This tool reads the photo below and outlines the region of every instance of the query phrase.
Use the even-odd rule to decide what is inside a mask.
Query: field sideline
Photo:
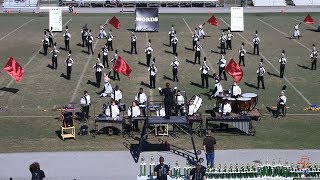
[[[114,49],[118,49],[120,56],[124,57],[133,69],[132,75],[130,79],[120,75],[121,81],[112,81],[112,86],[119,85],[124,93],[124,101],[128,104],[133,98],[139,87],[144,87],[146,93],[157,95],[157,89],[152,90],[140,85],[141,81],[149,83],[147,67],[138,64],[139,61],[145,63],[145,56],[143,52],[147,41],[151,39],[158,70],[156,87],[163,87],[166,81],[187,92],[188,98],[195,94],[199,94],[205,100],[199,112],[207,114],[214,106],[216,100],[209,100],[208,94],[210,89],[202,89],[198,87],[201,82],[199,70],[200,66],[191,64],[185,60],[193,61],[194,52],[189,50],[192,44],[191,37],[193,29],[200,23],[205,22],[210,16],[206,14],[160,14],[160,31],[153,33],[137,33],[138,39],[137,47],[139,55],[133,55],[126,53],[130,48],[130,29],[134,28],[134,17],[130,14],[64,14],[63,19],[64,26],[70,26],[72,57],[75,61],[70,82],[62,77],[62,73],[66,74],[66,68],[63,62],[67,55],[62,49],[58,59],[58,70],[52,70],[46,66],[51,63],[51,55],[44,56],[38,52],[42,50],[41,41],[43,37],[43,29],[47,28],[48,18],[47,14],[24,14],[1,14],[0,23],[5,25],[0,27],[0,52],[2,65],[12,55],[21,63],[25,70],[25,75],[20,84],[16,84],[3,70],[0,77],[1,90],[0,95],[0,106],[7,108],[6,112],[0,112],[0,122],[5,125],[0,128],[2,138],[0,144],[10,143],[11,147],[1,145],[0,152],[33,151],[36,145],[27,146],[30,142],[45,143],[42,151],[79,150],[81,143],[86,143],[89,150],[113,150],[124,149],[121,144],[111,147],[105,144],[99,145],[110,137],[103,136],[90,140],[81,137],[69,147],[64,146],[54,132],[58,130],[59,124],[53,117],[58,117],[59,113],[50,110],[73,101],[78,103],[84,89],[88,90],[93,101],[98,101],[94,108],[99,114],[104,100],[99,98],[95,92],[102,90],[91,85],[95,80],[93,65],[98,54],[106,40],[94,40],[94,55],[88,55],[81,51],[86,49],[77,45],[81,41],[80,36],[81,27],[87,24],[92,30],[95,37],[97,35],[99,26],[114,15],[118,17],[121,23],[121,30],[112,30],[115,36],[114,43]],[[317,148],[317,138],[320,134],[315,127],[319,127],[320,123],[316,121],[319,112],[302,110],[312,104],[320,104],[318,70],[314,71],[309,70],[310,64],[309,55],[313,42],[320,49],[318,42],[319,32],[315,32],[316,26],[303,24],[300,29],[303,37],[297,41],[288,38],[293,32],[294,24],[303,20],[307,13],[295,13],[289,14],[272,13],[268,14],[245,14],[245,32],[233,32],[235,37],[232,42],[233,50],[227,50],[226,60],[233,58],[238,62],[238,50],[241,43],[245,42],[245,48],[250,54],[254,48],[250,45],[256,29],[261,40],[260,51],[260,56],[246,55],[246,67],[242,67],[244,72],[244,76],[240,84],[243,92],[252,92],[259,95],[258,106],[261,113],[265,115],[260,122],[255,122],[257,133],[255,137],[250,137],[219,132],[216,137],[229,142],[217,148],[226,149],[238,148],[232,144],[238,141],[241,148]],[[221,29],[226,29],[230,23],[230,14],[215,14],[219,22],[219,27],[207,25],[203,26],[208,37],[200,41],[203,48],[202,58],[206,56],[211,69],[210,74],[218,71],[217,62],[220,56],[218,46]],[[179,40],[177,53],[180,63],[179,75],[180,79],[178,84],[162,77],[172,77],[170,64],[173,58],[172,49],[166,46],[168,39],[168,31],[173,23],[177,31]],[[272,113],[268,111],[267,107],[275,106],[276,98],[283,85],[287,85],[288,109],[288,114],[296,114],[300,116],[289,116],[282,119],[275,119],[271,117]],[[255,88],[257,82],[255,71],[262,56],[267,73],[265,77],[266,90],[259,90]],[[286,50],[288,63],[286,67],[284,79],[278,78],[279,70],[278,60],[282,49]],[[62,33],[56,33],[54,40],[58,47],[64,47]],[[223,89],[228,89],[232,83],[232,78],[228,75],[228,81],[223,81]],[[317,21],[319,13],[309,14]],[[209,87],[213,88],[213,78],[209,79]],[[11,130],[5,134],[1,129]],[[201,138],[196,146],[201,147]],[[50,147],[51,143],[56,144],[55,148]],[[121,137],[111,137],[115,140]],[[103,71],[108,73],[110,68]],[[301,116],[302,114],[314,116]],[[309,138],[305,139],[307,133]]]

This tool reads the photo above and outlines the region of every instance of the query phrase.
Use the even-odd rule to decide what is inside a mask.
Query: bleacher
[[[4,9],[14,9],[31,8],[36,8],[38,4],[38,0],[4,0],[3,5],[2,5]]]
[[[296,6],[320,6],[320,0],[293,0],[293,4]]]
[[[271,6],[280,7],[285,6],[287,5],[285,1],[286,0],[252,0],[253,6],[268,7],[273,7]]]
[[[117,7],[211,7],[220,6],[219,1],[220,0],[106,0],[62,0],[62,4],[61,5],[63,6],[71,4],[77,6],[92,6]]]

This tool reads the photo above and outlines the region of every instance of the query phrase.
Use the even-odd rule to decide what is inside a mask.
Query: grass
[[[95,106],[96,112],[101,112],[101,106],[105,102],[94,93],[101,90],[87,83],[95,80],[93,65],[98,53],[106,40],[98,40],[95,50],[95,54],[91,57],[81,51],[85,48],[75,45],[81,42],[80,35],[81,27],[88,24],[96,36],[100,24],[111,18],[114,14],[63,14],[63,24],[72,19],[68,24],[72,37],[71,41],[72,57],[75,61],[70,82],[59,76],[67,71],[63,62],[67,55],[62,49],[58,61],[58,70],[54,71],[45,66],[51,63],[51,57],[38,54],[44,29],[48,27],[48,16],[44,14],[2,14],[0,20],[0,37],[4,36],[31,19],[35,19],[12,34],[0,41],[1,62],[4,64],[11,55],[15,57],[25,67],[25,76],[19,84],[13,83],[10,87],[19,92],[13,93],[2,90],[0,98],[1,107],[7,107],[7,112],[1,112],[0,116],[15,116],[13,117],[0,117],[0,152],[47,151],[82,150],[125,150],[122,142],[126,140],[120,137],[99,136],[95,138],[85,137],[80,137],[75,141],[61,141],[54,132],[59,130],[60,123],[53,118],[59,116],[59,112],[49,111],[55,107],[65,105],[71,101],[78,103],[83,91],[88,90],[93,100],[98,102]],[[215,101],[209,100],[207,94],[209,90],[190,85],[190,81],[201,84],[199,66],[187,63],[186,59],[193,60],[195,53],[184,48],[191,48],[191,33],[188,26],[192,29],[209,18],[208,14],[160,14],[160,30],[156,33],[137,33],[138,39],[138,55],[131,55],[124,52],[130,50],[130,29],[134,27],[132,14],[116,14],[121,23],[121,30],[112,29],[115,36],[114,47],[119,50],[119,55],[125,58],[133,69],[132,75],[130,79],[120,75],[121,81],[111,82],[113,86],[119,85],[124,93],[124,100],[128,105],[141,85],[141,81],[148,83],[147,67],[138,64],[139,60],[145,64],[145,55],[143,51],[147,41],[151,38],[158,69],[157,86],[163,86],[169,80],[163,79],[163,75],[172,77],[170,65],[173,55],[164,51],[173,51],[169,47],[162,45],[167,43],[169,29],[173,23],[177,31],[179,40],[178,49],[180,65],[179,74],[180,82],[169,82],[180,89],[186,90],[189,98],[195,94],[200,94],[205,100],[199,112],[205,113],[213,108]],[[243,92],[253,92],[259,95],[258,107],[263,115],[261,122],[254,122],[257,132],[255,137],[216,132],[219,142],[218,149],[249,148],[280,148],[291,149],[318,148],[316,137],[319,137],[317,116],[288,116],[282,119],[273,119],[266,107],[275,105],[276,98],[284,84],[287,84],[288,113],[301,114],[319,114],[315,111],[304,111],[303,109],[309,106],[297,91],[284,80],[272,75],[265,75],[266,90],[258,90],[244,83],[256,85],[256,69],[261,57],[246,54],[246,67],[243,67],[244,75],[240,85]],[[306,14],[245,14],[245,31],[240,33],[246,40],[236,33],[233,42],[233,51],[227,51],[226,59],[234,58],[238,60],[238,49],[243,41],[247,51],[252,52],[252,48],[246,41],[251,42],[255,31],[258,30],[261,41],[260,51],[276,69],[265,61],[265,69],[272,74],[276,74],[279,67],[277,60],[283,48],[285,49],[288,59],[285,76],[303,96],[313,104],[319,104],[320,98],[317,91],[320,87],[317,76],[319,72],[300,68],[304,66],[309,67],[309,51],[296,42],[287,38],[282,34],[256,19],[258,18],[288,35],[292,34],[293,25],[299,20],[303,20]],[[221,30],[228,27],[220,18],[230,24],[230,16],[225,14],[216,14],[219,21],[219,27],[204,25],[206,33],[209,37],[201,41],[205,54],[213,69],[210,74],[218,70],[216,63],[221,55],[210,52],[211,50],[218,51],[218,40]],[[309,48],[317,39],[318,33],[311,30],[312,28],[306,25],[302,25],[300,30],[303,36],[298,42]],[[1,72],[0,81],[1,86],[5,87],[12,79],[6,74]],[[57,33],[54,39],[58,47],[63,46],[63,38],[61,33]],[[169,139],[189,148],[187,138]],[[150,90],[144,86],[145,92],[149,95],[158,95],[157,90]],[[228,89],[232,82],[230,76],[228,81],[223,83],[223,88]],[[79,89],[75,89],[83,70],[84,74]],[[201,147],[202,138],[197,138],[197,148]],[[40,118],[18,117],[20,116],[44,116]],[[210,78],[209,87],[213,88],[213,80]],[[313,18],[320,14],[311,14]],[[75,92],[75,99],[71,98]],[[88,61],[88,67],[84,68]],[[104,71],[109,72],[110,68]],[[187,26],[182,18],[187,22]]]

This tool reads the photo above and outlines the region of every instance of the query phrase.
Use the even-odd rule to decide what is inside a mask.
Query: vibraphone
[[[252,124],[252,120],[251,117],[244,115],[240,115],[242,116],[226,116],[208,117],[206,120],[206,130],[213,130],[213,128],[209,128],[209,124],[212,122],[214,122],[225,123],[233,126],[245,133],[249,135],[254,135],[255,131]]]
[[[98,131],[99,131],[104,128],[109,127],[116,128],[120,131],[122,132],[123,130],[123,126],[124,120],[123,116],[119,116],[115,118],[111,117],[104,116],[100,116],[95,119],[95,130]]]

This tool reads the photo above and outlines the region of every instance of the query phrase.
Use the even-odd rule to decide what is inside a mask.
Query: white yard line
[[[37,54],[38,56],[39,52],[43,47],[41,46],[34,54],[29,60],[23,67],[23,69],[26,69],[31,62],[33,61]],[[14,79],[13,79],[4,87],[8,87],[7,88],[12,85],[12,84],[14,81]],[[66,26],[72,19],[71,17],[63,26]],[[4,96],[3,95],[5,91],[2,91],[0,94],[0,96]],[[56,34],[58,33],[54,33],[53,38]]]
[[[307,98],[290,82],[285,76],[283,79],[299,94],[308,105],[312,105],[311,104]],[[260,52],[261,57],[275,70],[278,74],[280,74],[279,70],[261,53]],[[253,47],[252,42],[249,41],[238,32],[237,34],[241,37],[252,47]],[[230,27],[230,25],[225,21],[221,18],[220,18],[224,23]]]
[[[258,18],[256,19],[268,26],[282,34],[286,36],[287,37],[292,37],[290,36],[289,36],[283,32],[278,29],[274,27],[268,23]],[[310,49],[295,39],[292,39],[293,41],[305,48],[309,51],[311,51],[311,49]]]
[[[21,28],[29,23],[35,19],[32,19],[26,22],[20,26],[13,30],[9,33],[1,38],[0,41],[4,39],[8,36],[15,32]]]
[[[78,80],[76,87],[71,98],[69,102],[73,102],[76,96],[81,83],[84,76],[84,74],[89,64],[90,60],[91,60],[93,55],[92,56],[92,52],[89,56],[82,72],[79,79]],[[97,39],[93,47],[93,51],[95,50],[97,43],[98,45],[99,39]],[[107,23],[109,19],[107,19],[107,22],[106,20],[105,24]]]
[[[215,71],[213,67],[208,59],[210,58],[208,57],[207,56],[204,50],[202,48],[201,50],[203,54],[205,58],[206,56],[208,58],[207,61],[209,66],[211,70],[215,73]],[[183,16],[182,18],[184,22],[188,28],[191,34],[193,34],[193,32],[188,24],[184,18]]]
[[[313,28],[318,28],[315,26],[310,24],[304,23],[304,24],[309,26]],[[290,19],[296,20],[294,21],[302,22],[302,21],[295,18],[290,17],[292,18]]]

